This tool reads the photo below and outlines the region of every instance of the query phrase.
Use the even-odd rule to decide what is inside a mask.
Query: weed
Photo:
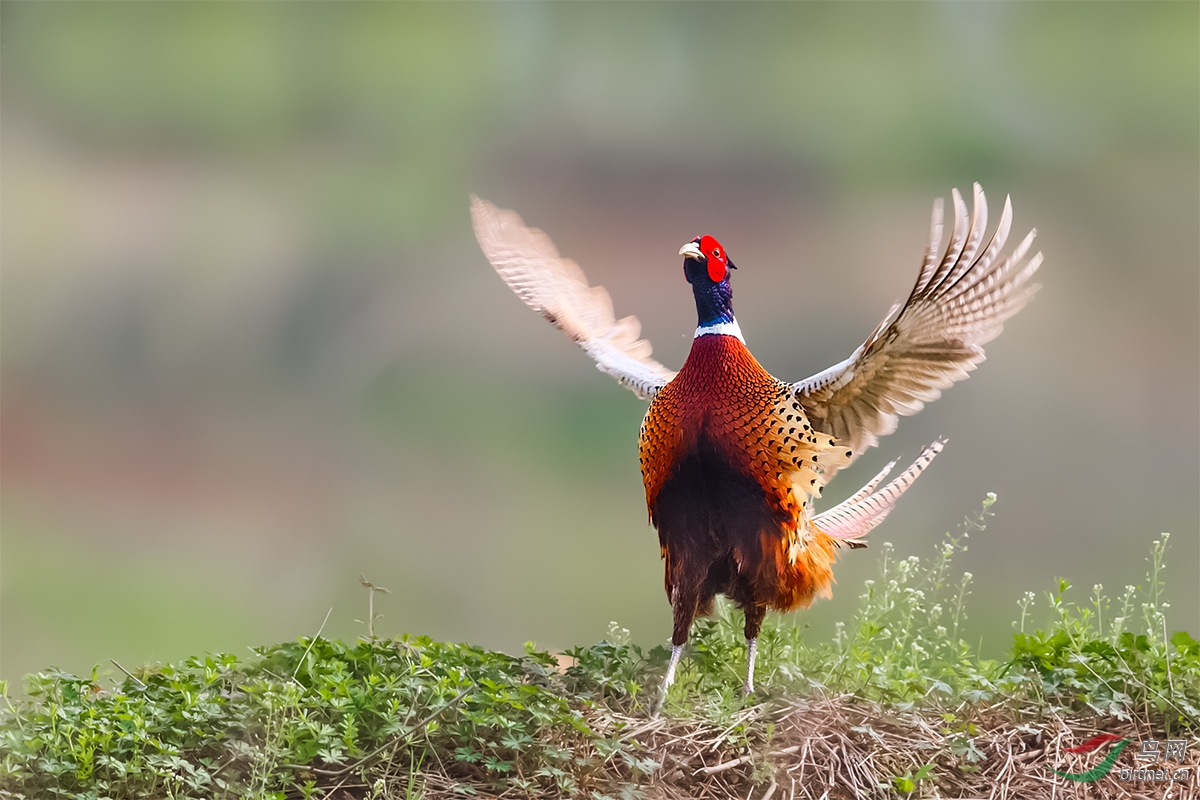
[[[1056,591],[1045,593],[1050,617],[1046,629],[1026,633],[1023,628],[1015,634],[1009,669],[1032,677],[1031,688],[1047,704],[1074,707],[1085,705],[1097,713],[1125,719],[1138,707],[1146,714],[1161,715],[1168,732],[1173,727],[1194,727],[1200,719],[1200,646],[1187,632],[1179,631],[1168,639],[1163,575],[1169,534],[1165,533],[1153,543],[1145,588],[1127,585],[1119,603],[1121,612],[1105,625],[1104,610],[1112,605],[1100,585],[1094,585],[1091,602],[1080,606],[1068,599],[1072,584],[1061,578]],[[1128,629],[1130,616],[1140,597],[1143,629],[1140,634]],[[1033,604],[1032,592],[1022,602],[1022,621]]]
[[[216,654],[128,671],[114,683],[95,670],[85,678],[53,670],[26,677],[27,699],[14,703],[0,683],[0,796],[16,798],[318,798],[352,785],[362,797],[411,798],[512,793],[523,796],[635,797],[646,780],[776,782],[775,760],[802,754],[801,738],[814,722],[797,722],[809,698],[848,698],[816,720],[846,714],[828,758],[843,758],[859,741],[873,752],[899,747],[892,720],[897,712],[921,721],[928,740],[872,777],[860,766],[841,764],[854,787],[910,793],[985,769],[984,717],[1009,707],[1014,719],[1060,714],[1147,721],[1172,733],[1200,726],[1200,643],[1182,630],[1167,639],[1166,534],[1154,542],[1144,587],[1130,586],[1114,601],[1096,584],[1089,600],[1077,605],[1065,579],[1040,602],[1031,591],[1022,596],[1008,660],[985,661],[960,637],[972,577],[954,573],[952,560],[984,526],[995,498],[990,494],[981,508],[943,541],[930,559],[902,558],[884,544],[878,579],[866,582],[857,614],[830,642],[807,643],[792,617],[770,617],[760,634],[759,675],[768,690],[748,700],[739,692],[746,655],[740,617],[726,602],[694,626],[690,659],[685,659],[661,719],[649,717],[668,654],[661,646],[646,651],[629,642],[629,632],[613,623],[604,642],[566,652],[573,662],[563,671],[556,656],[529,645],[517,656],[419,637],[376,637],[375,586],[369,588],[366,638],[352,645],[315,636],[255,650],[251,660]],[[698,757],[703,768],[678,766]],[[1044,628],[1033,622],[1044,610]]]
[[[892,782],[892,787],[898,792],[906,794],[910,794],[916,790],[918,785],[921,781],[931,779],[933,775],[935,764],[931,763],[927,763],[920,767],[915,772],[910,770],[902,776],[893,777]]]

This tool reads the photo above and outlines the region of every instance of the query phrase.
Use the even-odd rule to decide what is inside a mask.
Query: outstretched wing
[[[561,257],[551,239],[542,230],[527,227],[515,212],[501,209],[472,195],[472,215],[476,236],[483,252],[499,275],[524,302],[554,324],[589,354],[595,361],[599,370],[612,376],[643,399],[651,398],[676,375],[651,357],[652,348],[648,341],[639,339],[640,325],[636,317],[615,318],[611,299],[605,288],[589,286],[585,275],[575,262]]]
[[[999,258],[1011,228],[1011,202],[1007,198],[997,229],[984,247],[988,205],[979,183],[974,184],[974,215],[969,215],[961,195],[954,189],[954,229],[948,245],[939,259],[943,228],[942,201],[935,201],[928,247],[915,286],[906,301],[895,304],[876,329],[849,358],[792,386],[815,429],[833,435],[856,456],[896,428],[899,416],[916,414],[926,403],[940,396],[941,390],[966,377],[985,357],[983,346],[1002,331],[1003,322],[1022,308],[1039,287],[1028,282],[1043,260],[1041,252],[1026,258],[1037,231],[1031,231],[1007,258]]]

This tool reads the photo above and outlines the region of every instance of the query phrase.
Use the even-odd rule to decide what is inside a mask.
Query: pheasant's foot
[[[669,689],[673,684],[675,680],[676,670],[682,655],[683,649],[683,645],[673,645],[671,656],[665,676],[662,685],[659,698],[656,705],[654,713],[656,715],[660,712]]]
[[[757,652],[757,637],[747,640],[748,653],[747,662],[747,674],[743,689],[745,695],[750,696],[754,691],[754,678],[755,664]]]

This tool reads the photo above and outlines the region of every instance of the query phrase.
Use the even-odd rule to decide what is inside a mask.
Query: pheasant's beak
[[[703,261],[705,258],[699,247],[698,243],[693,241],[686,244],[679,250],[679,254],[693,260]]]

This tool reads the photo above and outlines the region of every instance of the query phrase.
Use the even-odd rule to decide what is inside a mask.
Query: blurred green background
[[[849,494],[886,462],[944,434],[949,447],[873,538],[922,556],[990,491],[998,492],[997,517],[958,563],[976,575],[970,631],[992,655],[1003,651],[1020,594],[1071,577],[1082,601],[1096,582],[1115,592],[1142,579],[1151,538],[1171,530],[1171,627],[1200,630],[1199,402],[1200,8],[1195,3],[699,4],[2,4],[1,225],[2,679],[54,665],[80,672],[113,657],[127,666],[209,650],[234,651],[315,632],[331,606],[326,634],[354,638],[367,609],[359,573],[393,592],[378,603],[381,633],[415,632],[513,650],[525,639],[553,649],[597,641],[615,619],[645,645],[667,641],[670,626],[655,535],[647,524],[635,447],[642,405],[510,294],[476,248],[467,213],[470,191],[519,211],[612,292],[619,313],[637,314],[664,364],[681,364],[696,323],[675,251],[699,231],[717,235],[737,259],[736,308],[753,351],[776,376],[797,380],[847,356],[912,282],[923,249],[932,199],[981,180],[997,214],[1007,192],[1015,199],[1014,237],[1038,226],[1044,290],[991,347],[981,370],[888,438],[831,487],[830,501]],[[851,613],[877,555],[846,553],[833,599],[796,618],[820,638]]]

